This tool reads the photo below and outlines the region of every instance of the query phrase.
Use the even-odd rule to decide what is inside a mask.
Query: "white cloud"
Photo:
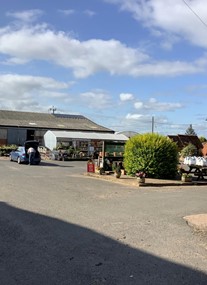
[[[0,52],[10,57],[10,63],[14,58],[16,63],[18,58],[24,62],[34,60],[43,60],[53,62],[66,68],[72,68],[76,77],[85,77],[100,71],[108,71],[112,74],[118,73],[122,74],[128,72],[133,65],[148,58],[148,56],[143,53],[133,49],[127,48],[118,41],[112,40],[107,41],[101,40],[90,40],[83,42],[77,40],[62,32],[56,33],[46,28],[45,24],[40,26],[27,27],[17,30],[13,30],[13,28],[4,29],[0,30],[0,42],[1,40]],[[122,63],[120,66],[120,59],[122,59]]]
[[[137,120],[145,117],[144,116],[143,114],[132,114],[130,113],[126,115],[126,119],[129,120]]]
[[[141,76],[171,76],[185,74],[190,74],[198,72],[202,72],[206,70],[207,62],[207,55],[195,61],[190,63],[179,61],[154,61],[145,53],[138,49],[130,48],[118,41],[113,39],[107,41],[103,40],[93,39],[82,42],[63,32],[55,32],[51,30],[44,24],[31,27],[23,27],[19,29],[15,29],[12,27],[8,27],[0,29],[0,53],[6,55],[5,62],[10,63],[17,64],[29,62],[35,60],[40,60],[47,61],[72,70],[74,74],[77,78],[83,78],[94,74],[98,72],[105,71],[111,74],[123,75],[127,75],[136,77]]]
[[[64,90],[69,87],[69,84],[64,83],[56,81],[51,78],[43,77],[25,76],[13,74],[9,74],[5,75],[0,75],[0,109],[27,110],[45,110],[45,106],[40,103],[44,102],[45,98],[56,99],[67,99],[68,95],[64,92],[60,92],[59,90]]]
[[[75,13],[75,10],[71,9],[63,10],[59,9],[58,11],[64,15],[67,16],[71,15]]]
[[[21,21],[30,23],[36,21],[41,15],[42,17],[43,12],[41,10],[37,9],[32,9],[34,10],[28,10],[17,12],[8,12],[6,15],[10,17],[12,17],[16,19]]]
[[[204,0],[185,1],[189,4],[190,8],[186,5],[184,1],[178,0],[170,1],[172,0],[150,0],[146,1],[142,0],[106,0],[106,2],[119,5],[121,9],[130,12],[137,21],[141,22],[143,26],[152,31],[156,30],[160,32],[163,37],[176,36],[176,42],[179,37],[188,41],[193,45],[202,47],[207,48],[206,26],[207,24],[207,7]],[[172,38],[171,41],[172,44]]]
[[[68,88],[69,85],[63,82],[59,82],[51,78],[47,77],[38,77],[25,75],[11,74],[7,74],[5,75],[0,75],[0,92],[6,92],[10,90],[15,92],[16,87],[17,88],[23,88],[22,91],[25,91],[33,89],[42,89],[40,88],[49,89],[64,89]],[[9,86],[10,88],[7,87]]]
[[[130,129],[130,126],[134,128],[131,128],[139,133],[143,133],[150,132],[155,131],[153,132],[158,132],[161,134],[169,134],[170,130],[171,128],[172,130],[171,124],[165,116],[162,116],[158,115],[155,117],[151,115],[147,114],[146,115],[138,113],[128,113],[125,118],[125,126],[129,127],[125,129]],[[178,125],[176,129],[176,130],[181,129],[181,125]],[[182,129],[183,131],[183,127],[182,125]]]
[[[129,130],[131,126],[132,128],[133,126],[133,130],[137,130],[135,131],[139,133],[146,132],[151,132],[152,128],[152,116],[148,115],[148,114],[132,113],[128,113],[125,118],[125,122],[124,123],[126,127],[127,125]],[[159,119],[159,121],[163,120],[160,118],[156,118],[157,122]]]
[[[134,95],[129,93],[122,93],[118,96],[120,96],[120,100],[123,101],[130,101],[134,99]]]
[[[140,110],[147,110],[159,112],[174,111],[174,110],[183,108],[183,105],[180,103],[161,102],[159,102],[154,98],[150,98],[147,102],[143,102],[139,101],[135,102],[134,105],[135,109]]]
[[[143,102],[138,101],[140,102],[135,102],[134,105],[135,108],[138,109],[143,109],[144,105]]]
[[[94,109],[101,109],[110,108],[113,106],[111,98],[105,91],[101,90],[93,90],[95,91],[86,92],[81,94],[81,101],[88,107]]]
[[[95,14],[96,16],[96,12],[95,12],[91,10],[88,9],[84,11],[84,15],[85,14],[90,17],[94,16]]]

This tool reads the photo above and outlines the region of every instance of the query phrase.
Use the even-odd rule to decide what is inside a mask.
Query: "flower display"
[[[146,177],[146,173],[143,171],[138,171],[135,175],[137,176],[135,177],[144,178]]]

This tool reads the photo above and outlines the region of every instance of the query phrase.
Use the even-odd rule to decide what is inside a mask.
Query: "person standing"
[[[36,152],[34,148],[32,147],[31,146],[28,150],[29,158],[29,165],[30,165],[34,163],[35,153]]]

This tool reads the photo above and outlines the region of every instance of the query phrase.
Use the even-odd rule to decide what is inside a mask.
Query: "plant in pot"
[[[192,182],[192,175],[187,173],[182,173],[181,180],[183,182]]]
[[[138,183],[140,184],[144,184],[145,183],[146,173],[143,171],[137,171],[135,175],[137,178]]]
[[[118,163],[116,162],[114,163],[113,164],[113,168],[114,174],[116,178],[120,178],[121,176],[121,165],[118,161]]]

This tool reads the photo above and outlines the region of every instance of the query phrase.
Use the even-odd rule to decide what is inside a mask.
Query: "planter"
[[[138,177],[137,179],[139,187],[140,186],[145,184],[145,177]]]
[[[115,172],[114,174],[116,178],[120,178],[121,176],[121,171],[119,172]]]
[[[121,175],[126,175],[126,170],[125,169],[121,169]]]
[[[192,182],[192,177],[188,177],[182,176],[181,179],[182,182]]]

